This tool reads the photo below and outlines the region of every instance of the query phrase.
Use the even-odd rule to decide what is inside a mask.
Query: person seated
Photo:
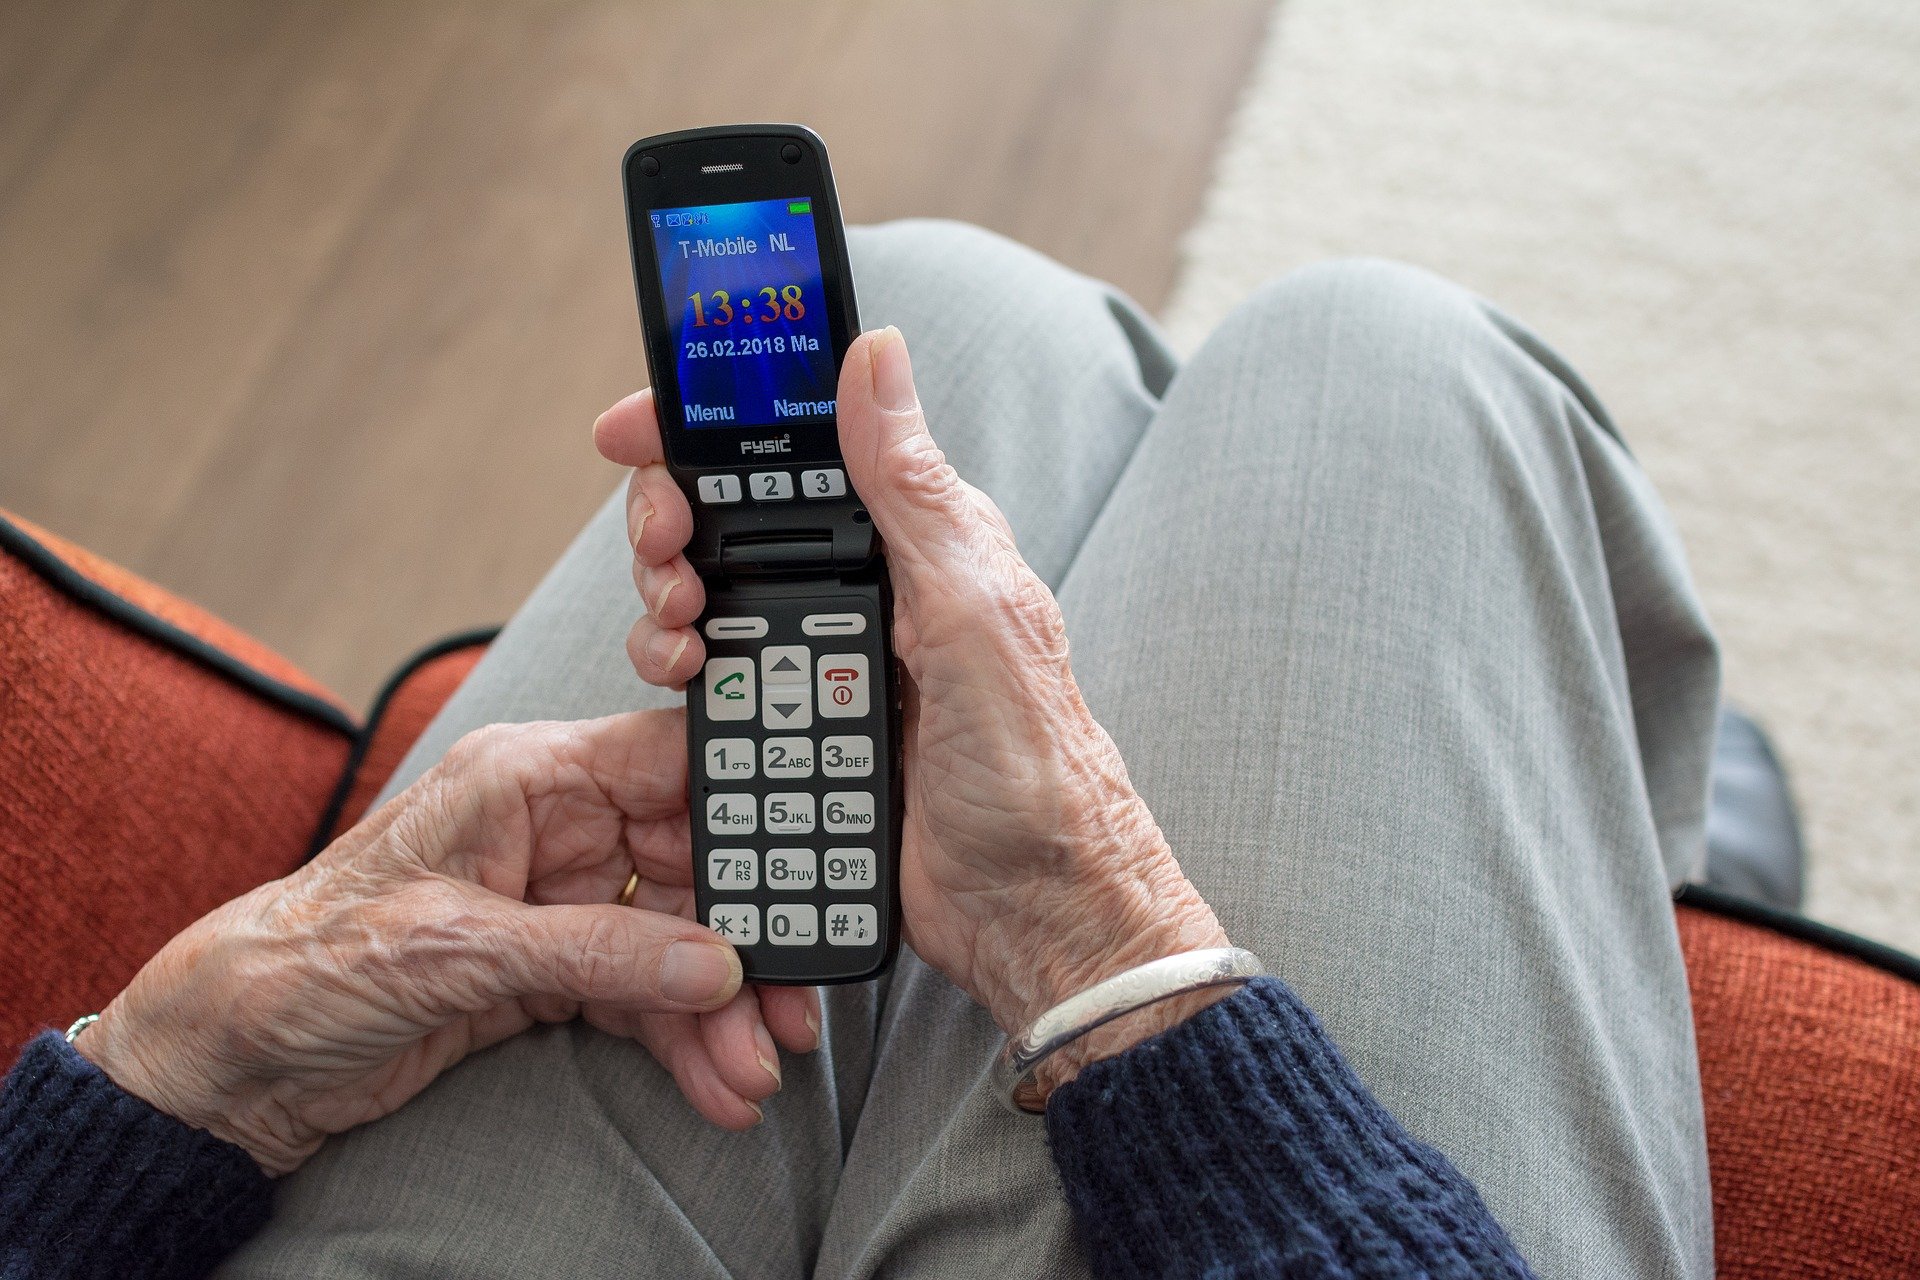
[[[1698,1069],[1669,892],[1700,858],[1719,673],[1715,646],[1662,506],[1592,393],[1536,336],[1483,301],[1422,271],[1380,262],[1329,264],[1286,277],[1245,303],[1182,365],[1143,315],[1114,291],[981,230],[915,221],[852,233],[865,308],[889,325],[856,341],[842,368],[837,414],[847,469],[887,547],[907,694],[901,901],[909,950],[883,981],[816,990],[744,985],[733,949],[693,921],[682,686],[702,668],[702,586],[683,556],[692,512],[666,471],[649,393],[616,404],[594,427],[600,452],[633,473],[507,627],[402,764],[376,809],[307,865],[216,910],[171,941],[84,1031],[34,1041],[0,1095],[0,1275],[291,1276],[1708,1276],[1711,1227]],[[1003,1108],[992,1082],[1003,1039],[1090,986],[1154,960],[1232,945],[1258,953],[1273,976],[1154,1003],[1046,1056],[1033,1079],[1045,1120]]]

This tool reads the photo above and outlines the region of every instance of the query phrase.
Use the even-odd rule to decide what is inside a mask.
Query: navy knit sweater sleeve
[[[62,1280],[109,1276],[140,1280],[172,1280],[203,1276],[265,1223],[270,1209],[270,1182],[249,1155],[239,1148],[167,1116],[119,1088],[53,1031],[31,1041],[0,1091],[0,1276],[7,1280]]]
[[[1305,1005],[1280,981],[1265,978],[1123,1054],[1093,1064],[1051,1097],[1045,1118],[1053,1153],[1094,1274],[1119,1280],[1176,1277],[1452,1278],[1521,1277],[1532,1274],[1469,1182],[1436,1150],[1411,1137],[1366,1090]]]
[[[1126,1053],[1093,1065],[1052,1097],[1046,1120],[1053,1153],[1094,1273],[1119,1279],[1180,1277],[1518,1277],[1529,1271],[1466,1180],[1437,1152],[1413,1139],[1370,1097],[1310,1014],[1283,984],[1265,979]],[[266,1221],[271,1185],[242,1150],[171,1119],[120,1090],[54,1033],[32,1042],[0,1092],[0,1278],[44,1280],[105,1275],[171,1280],[202,1276]]]

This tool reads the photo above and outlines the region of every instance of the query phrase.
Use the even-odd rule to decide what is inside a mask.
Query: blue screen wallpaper
[[[686,428],[760,427],[832,420],[837,381],[817,238],[809,199],[795,198],[653,210],[650,215],[665,304],[670,321]]]

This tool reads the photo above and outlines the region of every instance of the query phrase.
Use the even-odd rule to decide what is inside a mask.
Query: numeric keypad
[[[889,728],[882,662],[884,632],[871,610],[827,597],[756,612],[752,597],[737,597],[701,624],[709,654],[693,691],[698,868],[696,891],[709,926],[740,948],[768,948],[768,973],[792,973],[803,949],[819,947],[823,956],[885,943],[892,895],[890,854],[883,825],[889,778],[884,759]],[[748,500],[762,500],[762,476],[757,472],[746,487]]]

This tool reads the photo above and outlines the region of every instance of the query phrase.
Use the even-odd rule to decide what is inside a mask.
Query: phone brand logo
[[[753,454],[786,453],[791,451],[791,436],[789,434],[774,438],[742,441],[740,446],[743,454]]]

